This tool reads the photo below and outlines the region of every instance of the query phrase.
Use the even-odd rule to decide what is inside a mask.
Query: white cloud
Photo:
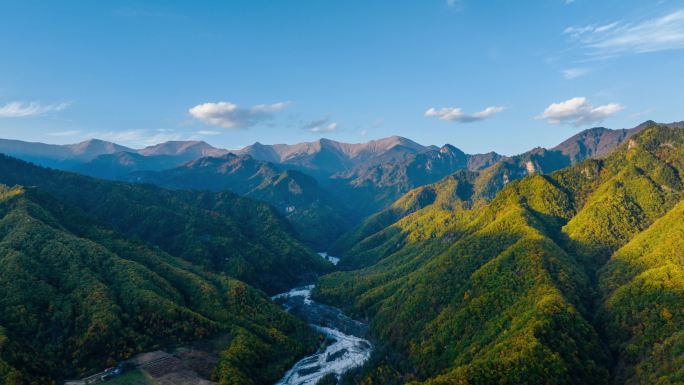
[[[81,133],[81,131],[79,130],[67,130],[69,131],[65,131],[48,133],[48,135],[58,137],[64,137],[75,136]]]
[[[617,22],[612,22],[612,23],[601,25],[572,26],[565,29],[563,33],[569,35],[576,38],[586,34],[598,34],[603,33],[609,31],[620,24]]]
[[[455,107],[445,107],[438,109],[433,107],[428,109],[424,114],[427,117],[435,117],[441,120],[453,122],[457,122],[466,123],[480,121],[488,118],[497,113],[502,112],[506,108],[498,106],[490,106],[483,110],[472,114],[465,114],[461,108]]]
[[[564,78],[570,80],[583,76],[591,72],[591,70],[587,68],[569,68],[562,71],[563,75]]]
[[[618,22],[614,22],[609,24],[599,26],[595,28],[593,32],[598,33],[603,33],[611,30],[618,26],[619,24]]]
[[[305,125],[304,128],[310,132],[315,133],[328,133],[337,131],[338,127],[338,123],[333,121],[332,123],[328,118],[317,120]]]
[[[263,104],[254,106],[250,108],[242,108],[230,102],[217,102],[215,103],[206,103],[195,106],[189,109],[189,113],[196,119],[210,125],[230,129],[234,129],[251,127],[265,121],[272,119],[276,113],[282,111],[290,104],[286,102],[282,102],[271,104]]]
[[[200,130],[196,132],[197,135],[206,136],[211,136],[220,135],[221,133],[220,131],[206,130]]]
[[[15,102],[10,102],[0,107],[0,118],[9,118],[26,117],[44,114],[46,113],[63,110],[69,106],[69,103],[58,103],[45,105],[38,102],[23,102],[13,101]]]
[[[582,46],[588,50],[591,55],[601,57],[609,57],[627,54],[647,53],[668,50],[684,49],[684,8],[659,17],[630,23],[624,22],[615,22],[603,25],[592,25],[580,27],[568,27],[564,32],[580,42]]]
[[[624,107],[617,103],[613,103],[597,106],[596,107],[588,103],[585,97],[575,97],[565,101],[549,105],[536,119],[546,120],[550,124],[568,123],[576,126],[580,126],[600,122],[623,109]]]

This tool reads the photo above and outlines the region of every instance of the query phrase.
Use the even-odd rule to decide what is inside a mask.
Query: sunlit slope
[[[509,379],[519,379],[518,383],[536,383],[551,375],[561,383],[591,383],[597,379],[607,379],[605,364],[608,358],[595,332],[583,315],[586,304],[588,278],[576,261],[565,253],[550,237],[556,222],[569,216],[572,208],[562,192],[542,176],[536,176],[527,183],[516,183],[504,191],[474,220],[455,225],[448,238],[420,240],[425,245],[407,248],[412,254],[398,252],[382,260],[385,269],[395,258],[398,270],[407,265],[406,274],[381,273],[375,266],[357,272],[332,274],[321,279],[319,297],[330,300],[349,299],[359,294],[359,299],[350,302],[355,312],[371,317],[373,330],[379,339],[395,349],[405,353],[407,362],[415,371],[407,376],[425,380],[443,372],[445,376],[434,380],[448,382],[458,377],[476,383],[495,383]],[[523,198],[533,192],[537,193],[534,200]],[[353,294],[347,298],[347,285],[351,285]]]
[[[344,256],[340,267],[360,267],[367,266],[401,248],[409,237],[413,239],[434,237],[448,228],[449,224],[467,212],[459,209],[472,206],[474,190],[473,184],[477,177],[477,173],[461,170],[437,183],[417,188],[409,192],[386,209],[366,219],[355,229],[337,241],[332,253]]]
[[[411,196],[419,196],[425,191],[439,192],[446,200],[448,205],[450,201],[461,201],[471,205],[489,201],[510,182],[535,174],[547,174],[581,161],[588,157],[599,156],[604,157],[633,135],[650,126],[658,125],[664,128],[682,128],[681,123],[659,124],[649,121],[629,130],[610,130],[603,128],[597,128],[586,130],[562,143],[553,149],[536,148],[516,156],[500,158],[485,167],[474,169],[470,172],[458,171],[436,183],[415,189],[378,213],[369,217],[339,240],[333,247],[332,252],[336,255],[343,257],[341,266],[357,268],[370,265],[375,260],[366,258],[368,254],[379,254],[369,250],[377,246],[380,232],[415,211],[435,203],[431,200],[414,200],[410,206],[406,204],[413,201]],[[458,189],[455,194],[449,188],[448,184],[453,184],[454,180],[458,181]],[[438,203],[444,207],[444,198]],[[387,236],[386,232],[379,237]]]
[[[375,250],[390,233],[393,241],[403,242],[403,237],[397,237],[397,232],[405,235],[406,231],[397,231],[398,227],[403,227],[414,219],[404,219],[418,210],[422,210],[421,216],[427,212],[432,212],[437,222],[432,227],[438,231],[450,223],[448,218],[458,208],[467,208],[480,207],[493,199],[498,192],[511,182],[532,174],[542,174],[546,171],[554,171],[569,164],[556,159],[559,154],[539,148],[517,156],[501,159],[490,166],[477,171],[460,170],[435,183],[414,189],[380,212],[365,219],[361,224],[338,240],[332,249],[333,253],[342,257],[341,266],[358,268],[370,265],[375,260],[368,255],[380,255]],[[438,215],[434,213],[446,211]]]
[[[663,384],[680,383],[684,381],[684,202],[681,202],[664,216],[617,251],[600,273],[600,287],[602,296],[601,315],[611,348],[617,356],[616,376],[617,382],[631,384]]]
[[[392,235],[367,248],[363,260],[375,263],[360,270],[330,274],[320,279],[316,294],[320,300],[344,304],[358,316],[370,318],[374,335],[396,354],[385,360],[376,361],[357,378],[384,382],[473,383],[585,384],[610,383],[616,368],[611,356],[621,357],[626,346],[622,341],[605,338],[603,322],[596,315],[599,301],[598,272],[614,252],[661,218],[666,218],[681,199],[684,137],[681,128],[651,127],[635,137],[606,159],[587,161],[549,175],[536,175],[508,184],[489,204],[473,201],[460,203],[462,198],[449,193],[448,182],[435,183],[435,196],[451,196],[451,204],[430,203],[371,236],[376,237],[384,232]],[[682,331],[684,327],[678,323],[673,330]],[[670,344],[660,349],[676,349]]]

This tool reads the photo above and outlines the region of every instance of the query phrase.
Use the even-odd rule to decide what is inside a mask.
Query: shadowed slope
[[[9,185],[36,186],[64,202],[78,207],[88,214],[127,236],[139,238],[159,247],[170,254],[217,271],[221,271],[271,293],[282,292],[308,278],[329,270],[331,265],[309,250],[294,237],[287,222],[269,206],[226,192],[219,193],[166,190],[152,186],[103,181],[70,173],[40,168],[12,158],[0,157],[0,182]]]
[[[169,344],[187,342],[221,333],[228,334],[226,351],[222,357],[218,377],[233,373],[251,379],[244,384],[269,384],[276,380],[292,362],[312,348],[315,341],[305,325],[282,311],[262,293],[239,281],[209,272],[143,243],[126,237],[94,220],[77,207],[65,204],[37,188],[3,188],[0,197],[0,283],[3,289],[0,307],[0,383],[54,384],[66,377],[80,376],[113,364],[138,352],[153,349]],[[244,338],[255,340],[254,349],[247,350],[239,345]],[[252,358],[269,364],[256,366]],[[8,370],[9,363],[17,371]]]

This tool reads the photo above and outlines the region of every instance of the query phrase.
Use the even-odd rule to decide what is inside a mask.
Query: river
[[[317,303],[311,299],[311,292],[315,285],[311,285],[292,289],[286,293],[278,294],[272,298],[283,305],[285,309],[305,320],[315,329],[327,336],[326,341],[315,354],[302,359],[295,364],[276,385],[314,385],[327,374],[333,373],[337,377],[351,369],[360,366],[369,359],[372,349],[372,344],[365,338],[368,331],[368,326],[345,315],[340,309],[330,306]]]

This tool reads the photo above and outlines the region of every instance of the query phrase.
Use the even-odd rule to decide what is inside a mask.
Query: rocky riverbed
[[[293,289],[287,292],[274,296],[274,300],[282,304],[284,308],[308,322],[315,329],[327,336],[326,340],[315,354],[304,358],[295,364],[276,385],[315,385],[320,379],[329,374],[333,374],[338,377],[350,369],[363,365],[370,357],[373,345],[365,338],[368,331],[368,326],[345,315],[340,309],[330,306],[317,303],[311,299],[311,292],[314,286],[310,285]]]

